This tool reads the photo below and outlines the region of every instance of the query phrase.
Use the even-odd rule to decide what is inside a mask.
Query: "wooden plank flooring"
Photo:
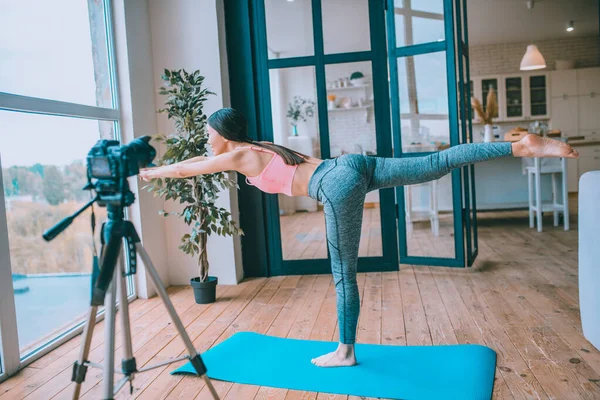
[[[552,217],[546,218],[546,228],[542,234],[528,228],[527,212],[480,213],[479,224],[480,254],[475,266],[468,270],[433,267],[405,266],[397,272],[359,274],[358,281],[362,300],[358,336],[358,342],[391,345],[437,345],[463,343],[479,343],[493,348],[498,355],[494,399],[600,399],[600,352],[583,338],[578,305],[577,272],[577,219],[572,217],[573,229],[568,232],[552,227]],[[249,330],[283,337],[335,341],[337,336],[335,292],[330,275],[307,275],[250,279],[237,286],[218,286],[218,301],[210,305],[196,305],[189,287],[169,288],[174,304],[197,348],[203,351],[240,331]],[[71,366],[78,354],[81,338],[77,337],[45,356],[0,385],[0,399],[70,399],[73,387],[70,381]],[[136,301],[130,305],[135,355],[140,367],[183,353],[184,349],[157,298]],[[170,375],[171,366],[137,375],[133,396],[123,390],[117,398],[164,399],[211,399],[202,379]],[[358,397],[333,395],[219,382],[214,384],[223,399],[313,399],[358,400]],[[452,250],[452,244],[425,234],[417,234],[415,244],[424,254],[434,255]],[[83,386],[82,399],[100,399],[101,376],[98,370],[91,370]],[[103,323],[99,323],[94,337],[91,354],[94,361],[101,361],[103,354]],[[120,348],[122,339],[117,335],[116,346]]]
[[[323,211],[315,212],[298,212],[292,215],[285,215],[280,217],[282,245],[283,260],[310,259],[327,258],[327,247],[325,239],[325,223]],[[452,213],[439,213],[439,233],[437,237],[433,235],[430,221],[421,220],[413,222],[413,233],[407,237],[408,254],[412,256],[426,256],[434,250],[429,246],[422,246],[430,241],[444,242],[444,246],[438,246],[435,256],[454,258],[455,254],[454,245],[454,222]],[[381,220],[379,207],[364,209],[359,250],[359,257],[371,257],[382,256]]]
[[[292,215],[284,215],[280,217],[283,260],[327,258],[327,247],[325,239],[325,219],[323,211],[314,212],[298,212]],[[359,251],[359,257],[382,256],[382,240],[381,236],[380,207],[364,208]]]

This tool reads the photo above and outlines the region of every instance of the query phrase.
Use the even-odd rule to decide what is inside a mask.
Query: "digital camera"
[[[126,178],[139,174],[141,168],[151,166],[151,161],[156,157],[156,150],[149,144],[151,137],[143,136],[126,145],[121,145],[117,140],[100,140],[91,148],[87,156],[87,166],[88,184],[84,189],[89,190],[95,190],[99,197],[99,205],[103,206],[110,204],[125,206],[131,205],[134,201],[133,194],[129,189]],[[97,179],[93,183],[92,179]]]

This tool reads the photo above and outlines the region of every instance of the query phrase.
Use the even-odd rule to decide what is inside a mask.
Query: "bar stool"
[[[564,230],[569,230],[569,216],[567,175],[567,162],[565,158],[533,158],[533,164],[525,167],[528,177],[529,203],[529,217],[530,227],[534,229],[534,219],[537,218],[537,231],[542,233],[542,213],[551,211],[554,215],[554,226],[559,226],[559,214],[562,213],[563,217]],[[552,203],[543,203],[541,191],[541,176],[551,174],[552,186]],[[561,192],[561,203],[558,199],[558,182],[560,178],[562,185]]]
[[[431,224],[431,229],[434,236],[439,236],[439,219],[437,193],[437,180],[432,181],[419,184],[404,186],[405,198],[405,209],[407,232],[408,235],[412,235],[414,221],[429,220]],[[414,211],[412,208],[412,188],[416,187],[428,188],[429,194],[429,206],[426,210],[420,211]]]

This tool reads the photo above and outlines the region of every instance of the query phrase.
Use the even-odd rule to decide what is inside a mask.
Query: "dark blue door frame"
[[[321,152],[322,159],[330,157],[326,95],[325,64],[370,61],[372,66],[377,155],[385,157],[407,157],[401,153],[399,122],[398,94],[396,65],[390,69],[391,86],[387,83],[388,69],[400,57],[446,50],[448,70],[448,90],[450,99],[451,146],[467,140],[459,140],[458,117],[457,91],[457,83],[460,91],[464,86],[456,77],[457,68],[463,69],[455,60],[458,55],[454,50],[454,35],[453,0],[444,0],[446,41],[399,48],[395,48],[395,34],[390,35],[390,17],[393,25],[393,0],[369,0],[369,18],[371,38],[371,51],[324,55],[321,7],[321,0],[312,0],[314,49],[313,56],[268,60],[264,2],[260,0],[235,1],[225,0],[227,47],[232,107],[239,109],[248,117],[251,137],[256,140],[273,140],[269,77],[269,69],[311,66],[315,68]],[[242,248],[245,276],[265,276],[297,274],[330,273],[329,259],[293,260],[282,260],[277,196],[261,193],[245,184],[240,178],[240,223],[245,232],[242,241]],[[398,270],[399,263],[453,266],[465,266],[465,226],[473,226],[462,218],[472,214],[462,206],[463,197],[469,190],[463,188],[461,170],[452,173],[456,258],[409,257],[406,253],[406,238],[403,226],[398,237],[397,220],[404,222],[404,195],[402,190],[387,189],[380,191],[383,257],[360,257],[359,272]],[[391,129],[394,129],[394,153],[392,153]],[[386,47],[386,8],[390,9],[387,19],[388,26]],[[461,49],[467,49],[461,39]],[[390,100],[392,105],[392,115],[390,116]],[[468,123],[470,133],[470,117]]]
[[[396,41],[396,33],[394,9],[394,0],[386,0],[388,9],[387,18],[389,66],[394,146],[394,157],[409,157],[422,156],[430,153],[403,153],[399,97],[398,91],[399,83],[397,64],[399,58],[408,57],[432,53],[445,52],[446,58],[448,97],[448,116],[450,128],[450,145],[455,146],[464,143],[472,142],[471,112],[469,94],[470,77],[468,67],[468,54],[466,14],[466,0],[443,0],[445,40],[441,41],[398,47]],[[474,166],[473,165],[451,172],[454,226],[455,258],[411,256],[408,251],[405,218],[405,206],[404,189],[400,187],[396,188],[396,193],[398,212],[399,251],[401,264],[412,264],[457,267],[471,266],[476,256],[477,236],[476,224]]]

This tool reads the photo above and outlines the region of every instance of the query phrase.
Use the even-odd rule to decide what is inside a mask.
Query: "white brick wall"
[[[343,91],[334,91],[328,92],[340,98],[347,97],[357,102],[362,98],[372,107],[368,109],[358,109],[328,112],[331,156],[335,157],[343,153],[356,153],[360,151],[358,145],[364,151],[376,152],[376,146],[375,125],[373,111],[372,67],[370,62],[355,62],[357,63],[337,64],[326,66],[326,80],[331,81],[350,76],[352,72],[359,71],[363,73],[368,87]]]
[[[521,60],[525,52],[528,42],[511,43],[475,46],[470,46],[470,76],[480,76],[496,74],[510,73],[518,71]],[[598,36],[594,36],[547,40],[535,42],[546,61],[548,70],[555,70],[555,60],[576,60],[576,68],[600,66],[600,40]]]
[[[331,154],[333,156],[339,156],[342,152],[351,153],[356,153],[360,152],[359,147],[364,151],[376,152],[376,144],[375,127],[373,113],[373,108],[367,110],[363,109],[356,110],[334,111],[329,113],[329,121]],[[365,112],[368,112],[368,122],[366,119]]]

